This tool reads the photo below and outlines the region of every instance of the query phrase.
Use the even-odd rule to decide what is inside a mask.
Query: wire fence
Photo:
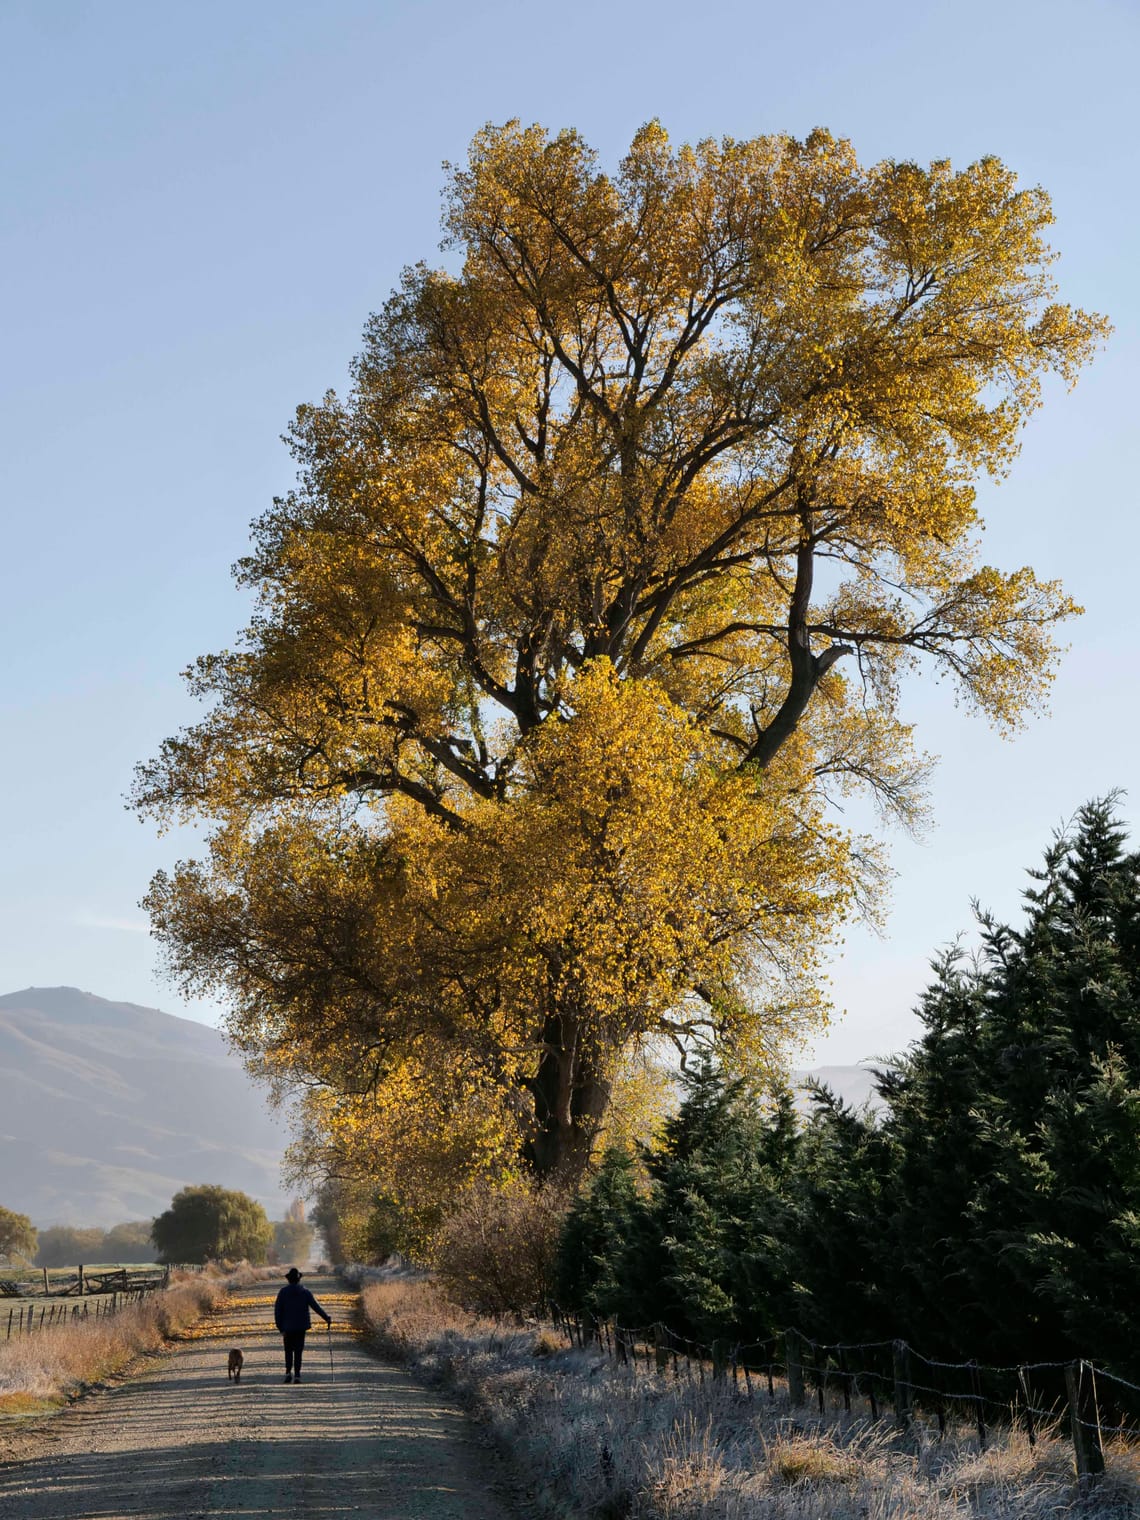
[[[81,1302],[26,1302],[8,1309],[4,1340],[63,1325],[75,1325],[102,1320],[140,1303],[156,1288],[141,1288],[95,1296]],[[3,1311],[0,1307],[0,1324],[3,1324]]]
[[[972,1424],[984,1450],[993,1428],[1023,1427],[1032,1446],[1043,1429],[1069,1428],[1082,1490],[1090,1486],[1104,1469],[1104,1443],[1109,1437],[1140,1444],[1140,1387],[1086,1359],[995,1365],[974,1361],[950,1362],[926,1357],[901,1339],[857,1343],[819,1342],[792,1327],[750,1344],[721,1339],[701,1344],[660,1324],[632,1327],[609,1321],[587,1319],[555,1310],[556,1319],[571,1345],[596,1347],[636,1375],[722,1381],[743,1398],[776,1400],[779,1381],[793,1407],[816,1405],[822,1417],[829,1410],[851,1412],[853,1400],[862,1400],[874,1421],[890,1418],[906,1430],[919,1418],[936,1426],[941,1439],[950,1420]]]

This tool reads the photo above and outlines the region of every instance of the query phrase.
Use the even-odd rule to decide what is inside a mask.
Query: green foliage
[[[610,1158],[572,1210],[560,1246],[560,1279],[565,1303],[586,1312],[666,1324],[707,1344],[714,1338],[758,1339],[789,1322],[822,1339],[856,1341],[904,1337],[928,1354],[1001,1363],[1091,1357],[1137,1376],[1140,1364],[1129,1329],[1140,1293],[1140,855],[1128,851],[1112,798],[1087,805],[1032,875],[1024,924],[1019,930],[980,914],[981,947],[972,961],[957,947],[940,957],[918,1011],[925,1031],[912,1048],[877,1076],[881,1112],[854,1111],[820,1089],[810,1121],[798,1131],[786,1095],[767,1113],[743,1085],[706,1066],[687,1079],[685,1100],[647,1161],[649,1194],[638,1199],[625,1161]]]
[[[684,1077],[685,1096],[679,1112],[666,1123],[661,1147],[648,1161],[651,1182],[648,1233],[657,1246],[648,1253],[642,1279],[646,1286],[660,1284],[654,1293],[664,1312],[653,1316],[704,1342],[728,1336],[756,1317],[766,1324],[779,1309],[782,1248],[777,1221],[784,1211],[784,1180],[796,1145],[789,1098],[780,1094],[774,1113],[767,1113],[742,1079],[726,1079],[716,1067],[708,1063]]]
[[[1127,849],[1111,798],[1082,808],[1071,833],[1055,840],[1026,894],[1027,920],[1019,931],[981,915],[982,949],[973,965],[952,954],[937,964],[935,982],[923,1001],[924,1036],[881,1086],[889,1106],[883,1126],[882,1203],[865,1242],[894,1318],[893,1328],[939,1350],[1004,1359],[1082,1355],[1119,1361],[1121,1327],[1129,1323],[1140,1286],[1140,1260],[1136,1252],[1140,1178],[1140,862]]]
[[[590,1183],[572,1203],[559,1240],[555,1267],[555,1295],[559,1304],[598,1319],[616,1319],[631,1323],[636,1316],[636,1305],[630,1290],[631,1269],[635,1258],[634,1244],[646,1234],[645,1207],[638,1193],[635,1158],[623,1147],[615,1146],[606,1151]]]
[[[890,1142],[870,1113],[851,1109],[822,1086],[814,1091],[815,1114],[800,1139],[784,1222],[788,1301],[787,1322],[820,1339],[833,1339],[842,1325],[845,1339],[877,1339],[882,1322],[892,1322],[896,1308],[886,1289],[885,1270],[896,1265],[892,1250],[882,1242],[881,1232],[890,1215],[883,1201],[883,1188],[895,1158]]]
[[[36,1266],[52,1268],[74,1267],[79,1264],[112,1263],[116,1262],[131,1263],[149,1261],[153,1255],[152,1220],[119,1223],[106,1231],[96,1227],[51,1226],[40,1232],[35,1262]]]
[[[420,1198],[412,1208],[385,1192],[373,1192],[365,1219],[351,1233],[353,1259],[379,1263],[396,1254],[421,1262],[426,1261],[430,1255],[432,1242],[444,1221],[444,1208],[439,1201]]]
[[[49,1268],[74,1267],[82,1263],[96,1263],[107,1259],[104,1252],[105,1233],[102,1229],[65,1226],[51,1226],[39,1232],[38,1250],[34,1261],[37,1266]]]
[[[660,1145],[645,1153],[650,1186],[643,1198],[637,1192],[631,1158],[619,1151],[609,1151],[589,1188],[573,1206],[560,1242],[558,1281],[560,1301],[579,1312],[637,1323],[662,1321],[675,1330],[706,1342],[767,1326],[786,1311],[789,1293],[786,1248],[789,1183],[799,1143],[789,1094],[779,1091],[764,1101],[741,1079],[730,1079],[709,1063],[683,1077],[685,1093],[679,1112],[666,1123]]]
[[[201,1263],[211,1259],[248,1260],[254,1264],[265,1263],[273,1237],[273,1229],[261,1205],[243,1193],[211,1184],[187,1187],[175,1195],[170,1208],[154,1220],[152,1238],[162,1260],[169,1262]]]
[[[37,1248],[37,1234],[29,1216],[0,1207],[0,1257],[12,1260],[17,1256],[29,1259],[35,1256]]]
[[[153,1252],[152,1231],[153,1219],[119,1223],[107,1231],[103,1243],[101,1260],[108,1262],[141,1262],[149,1260]]]
[[[337,1263],[344,1263],[348,1258],[344,1245],[344,1232],[338,1191],[334,1181],[326,1180],[318,1191],[311,1212],[311,1219],[322,1240],[325,1254]]]

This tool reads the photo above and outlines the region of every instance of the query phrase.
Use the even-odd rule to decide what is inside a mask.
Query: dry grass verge
[[[169,1289],[146,1296],[141,1302],[106,1318],[68,1321],[0,1343],[0,1418],[47,1412],[70,1401],[87,1387],[119,1372],[138,1355],[154,1350],[192,1325],[220,1301],[228,1289],[242,1279],[240,1271],[230,1276],[200,1275],[175,1276]]]
[[[980,1452],[974,1432],[950,1429],[942,1442],[920,1426],[907,1436],[856,1413],[819,1418],[789,1408],[785,1392],[748,1401],[723,1382],[693,1383],[617,1369],[598,1354],[565,1348],[549,1327],[515,1328],[461,1311],[429,1283],[404,1281],[363,1283],[362,1302],[367,1328],[379,1346],[427,1375],[441,1378],[472,1402],[487,1421],[532,1494],[531,1514],[553,1520],[617,1520],[1020,1520],[1055,1520],[1064,1515],[1100,1520],[1140,1516],[1140,1459],[1125,1449],[1109,1452],[1109,1472],[1096,1494],[1082,1501],[1077,1497],[1071,1448],[1060,1435],[1042,1435],[1033,1447],[1023,1432],[1011,1431]]]

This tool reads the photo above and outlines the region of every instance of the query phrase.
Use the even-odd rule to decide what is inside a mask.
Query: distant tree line
[[[50,1226],[39,1231],[35,1262],[37,1266],[52,1268],[73,1267],[80,1263],[148,1262],[153,1259],[154,1249],[150,1234],[152,1221],[147,1219],[118,1224],[107,1230],[95,1227]]]
[[[59,1268],[98,1263],[160,1261],[198,1263],[210,1260],[248,1260],[256,1264],[306,1262],[316,1232],[305,1220],[304,1204],[298,1198],[290,1206],[283,1221],[270,1222],[263,1207],[244,1193],[212,1185],[200,1185],[181,1190],[173,1199],[170,1208],[157,1218],[118,1224],[107,1230],[97,1227],[51,1226],[37,1231],[28,1216],[0,1207],[0,1259],[14,1265]]]
[[[566,1308],[635,1325],[661,1322],[696,1340],[756,1341],[789,1324],[820,1340],[870,1341],[901,1336],[930,1356],[1008,1362],[1089,1357],[1140,1375],[1140,1353],[1129,1331],[1140,1295],[1140,855],[1131,853],[1112,798],[1086,806],[1032,874],[1024,926],[1017,930],[980,913],[981,947],[972,959],[956,948],[940,957],[919,1010],[924,1030],[916,1044],[877,1074],[878,1110],[854,1110],[820,1087],[809,1122],[799,1122],[788,1091],[760,1095],[708,1064],[685,1077],[684,1100],[657,1144],[639,1156],[613,1149],[571,1209],[560,1240],[556,1291]]]

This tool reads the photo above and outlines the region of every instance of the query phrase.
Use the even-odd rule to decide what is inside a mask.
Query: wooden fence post
[[[1092,1404],[1092,1385],[1091,1368],[1082,1360],[1065,1366],[1065,1379],[1069,1403],[1070,1419],[1076,1462],[1079,1491],[1082,1497],[1089,1493],[1104,1472],[1105,1463],[1100,1438],[1099,1422]]]
[[[789,1400],[793,1407],[802,1406],[805,1401],[805,1397],[801,1346],[798,1332],[794,1330],[787,1330],[784,1335],[785,1347],[785,1357],[789,1395]]]
[[[978,1432],[980,1450],[985,1450],[987,1434],[985,1419],[984,1402],[981,1394],[980,1373],[978,1364],[974,1359],[969,1364],[976,1425]]]
[[[912,1398],[910,1356],[909,1347],[905,1341],[895,1340],[892,1344],[892,1353],[894,1388],[894,1399],[897,1421],[904,1431],[909,1427],[911,1420],[911,1404]]]
[[[653,1330],[655,1361],[657,1372],[664,1375],[668,1369],[668,1351],[665,1328],[662,1323],[656,1323]]]
[[[1018,1368],[1018,1379],[1021,1396],[1023,1401],[1026,1427],[1030,1447],[1036,1447],[1036,1430],[1032,1396],[1024,1366]]]

